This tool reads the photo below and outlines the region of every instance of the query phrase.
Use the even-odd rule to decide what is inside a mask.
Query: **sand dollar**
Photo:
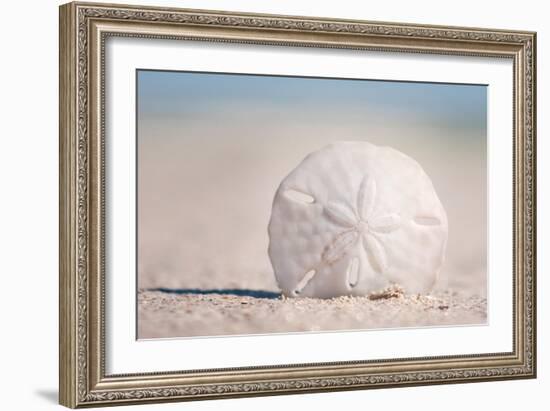
[[[285,295],[327,298],[345,295],[368,295],[395,283],[408,292],[427,292],[433,285],[444,261],[448,231],[447,216],[430,179],[417,162],[403,153],[388,147],[381,147],[365,142],[337,142],[310,154],[282,181],[275,195],[269,227],[269,254],[278,285]]]

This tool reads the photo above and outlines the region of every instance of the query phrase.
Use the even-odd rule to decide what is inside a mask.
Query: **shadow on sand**
[[[196,289],[164,288],[152,288],[147,291],[155,291],[173,294],[181,295],[190,294],[201,295],[216,294],[227,295],[244,296],[256,298],[275,299],[280,297],[282,293],[262,290],[240,289]]]

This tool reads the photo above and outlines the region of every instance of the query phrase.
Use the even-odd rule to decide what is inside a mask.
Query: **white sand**
[[[455,293],[442,293],[430,296],[410,295],[390,295],[385,298],[373,299],[366,297],[341,297],[332,299],[286,298],[274,293],[266,297],[255,297],[253,292],[243,292],[250,295],[221,294],[217,293],[205,294],[194,292],[177,294],[169,292],[140,290],[138,294],[139,309],[138,338],[255,334],[384,328],[455,325],[464,324],[486,324],[486,299],[478,297],[468,297]]]
[[[438,148],[430,149],[439,141],[436,133],[427,141],[428,131],[393,130],[387,127],[369,137],[372,143],[391,145],[407,153],[420,162],[431,177],[449,218],[449,237],[447,258],[433,293],[435,298],[408,296],[398,299],[373,301],[363,298],[343,298],[332,300],[261,298],[231,294],[231,290],[258,290],[279,294],[267,253],[267,227],[274,193],[280,181],[306,154],[333,140],[339,131],[349,139],[362,139],[365,131],[300,129],[281,123],[276,127],[259,128],[237,135],[214,124],[206,124],[199,129],[163,130],[157,127],[141,127],[139,132],[148,136],[139,146],[138,227],[138,329],[140,338],[330,330],[485,323],[486,319],[486,242],[485,163],[476,158],[485,155],[465,146],[452,147],[453,161],[441,156]],[[223,290],[221,295],[207,293],[214,289]],[[201,293],[184,293],[189,289],[199,289]],[[465,141],[458,133],[453,141]],[[151,291],[162,287],[167,292]],[[161,132],[164,138],[155,138]]]

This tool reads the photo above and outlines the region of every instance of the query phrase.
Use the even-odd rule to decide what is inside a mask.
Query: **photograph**
[[[317,18],[315,10],[255,9],[243,4],[234,11],[194,8],[73,2],[59,6],[58,34],[59,80],[59,151],[59,266],[58,297],[59,351],[59,403],[70,408],[219,399],[377,389],[383,399],[384,389],[537,378],[537,24],[506,20],[483,22],[469,11],[447,20],[441,13],[384,17],[367,8],[325,10]]]
[[[137,339],[258,335],[280,333],[337,332],[415,327],[446,327],[487,324],[487,248],[487,85],[257,74],[136,69],[136,213]]]

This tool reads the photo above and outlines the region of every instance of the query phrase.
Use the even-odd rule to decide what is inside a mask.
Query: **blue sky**
[[[144,120],[161,119],[191,119],[204,116],[214,118],[222,114],[230,117],[248,108],[253,112],[258,109],[273,110],[280,116],[282,112],[307,113],[321,119],[337,114],[343,120],[357,121],[357,116],[361,116],[362,109],[367,107],[380,115],[395,113],[407,113],[445,127],[486,129],[487,103],[487,87],[483,85],[466,85],[360,80],[308,78],[181,72],[138,70],[138,111]]]

